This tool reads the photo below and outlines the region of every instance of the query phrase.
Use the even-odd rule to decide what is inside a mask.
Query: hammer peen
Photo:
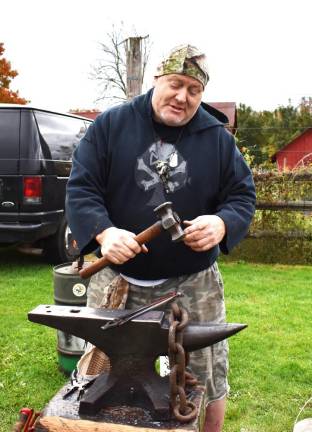
[[[157,222],[140,233],[134,238],[140,245],[142,245],[149,242],[156,237],[163,231],[170,231],[172,241],[175,242],[181,241],[184,237],[184,232],[181,226],[181,222],[179,217],[172,209],[172,202],[166,202],[158,206],[154,210],[159,220]],[[93,275],[111,263],[106,257],[102,257],[87,267],[79,271],[79,275],[84,279],[89,277]]]

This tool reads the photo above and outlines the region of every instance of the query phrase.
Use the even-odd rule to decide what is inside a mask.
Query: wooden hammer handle
[[[147,243],[159,235],[163,230],[162,226],[161,221],[156,222],[156,223],[140,233],[134,238],[140,245]],[[84,279],[88,278],[96,273],[111,263],[107,258],[103,257],[93,263],[79,271],[80,277]]]

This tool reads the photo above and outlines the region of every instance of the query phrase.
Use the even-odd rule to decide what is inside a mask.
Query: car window
[[[28,109],[22,109],[21,112],[20,142],[20,158],[28,160],[39,160],[44,158],[42,150],[37,124],[34,117],[32,110]]]
[[[2,109],[0,111],[0,147],[1,151],[0,155],[1,159],[15,159],[19,157],[19,130],[20,114],[20,110],[14,109],[10,110]]]
[[[77,146],[80,140],[84,135],[86,131],[86,125],[84,120],[74,118],[61,115],[37,111],[35,111],[35,115],[38,125],[41,144],[42,148],[47,147],[49,148],[52,160],[64,160],[66,161],[71,160],[73,151]]]

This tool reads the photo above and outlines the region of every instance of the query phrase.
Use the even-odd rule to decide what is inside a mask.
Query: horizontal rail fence
[[[306,172],[287,172],[279,173],[272,171],[265,172],[256,172],[253,174],[256,187],[260,185],[272,183],[285,189],[281,194],[285,193],[290,188],[294,188],[297,182],[300,189],[300,183],[303,184],[308,185],[309,193],[307,199],[301,196],[299,190],[297,194],[299,198],[289,200],[281,199],[263,199],[263,193],[257,194],[256,208],[259,210],[275,210],[277,211],[282,210],[299,211],[312,210],[312,171]]]
[[[299,171],[279,173],[272,171],[266,172],[258,172],[254,173],[254,178],[256,186],[260,191],[257,197],[256,210],[265,211],[282,212],[300,212],[305,215],[307,222],[312,216],[312,171],[306,172]],[[264,224],[261,229],[252,227],[247,237],[257,239],[266,238],[295,239],[312,240],[312,224],[307,223],[306,227],[295,228],[296,226],[281,231],[281,229],[274,230],[271,225],[268,230]],[[270,199],[268,192],[263,192],[269,184],[274,184],[275,190],[280,189],[280,196],[274,195],[274,198]],[[291,199],[282,199],[287,196],[290,187],[293,191]],[[302,189],[299,187],[305,184],[305,196],[302,196]],[[291,214],[288,218],[292,219]]]
[[[311,210],[312,212],[312,201],[307,200],[307,201],[303,200],[293,201],[272,201],[272,202],[257,200],[256,205],[256,209],[259,210],[274,210],[278,211],[282,210],[293,211],[298,211]]]

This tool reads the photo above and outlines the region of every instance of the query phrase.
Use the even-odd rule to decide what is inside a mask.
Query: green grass
[[[220,266],[224,278],[229,322],[245,322],[249,327],[238,335],[230,339],[230,391],[224,432],[281,432],[292,431],[294,421],[300,408],[312,393],[311,303],[312,297],[312,267],[277,266],[221,262]],[[0,370],[0,432],[8,432],[16,419],[20,408],[26,406],[41,410],[67,379],[58,369],[55,330],[28,322],[26,313],[40,303],[53,304],[53,285],[52,268],[39,257],[23,255],[8,249],[0,249],[1,268],[0,273],[0,335],[1,341]],[[301,418],[312,417],[311,405],[304,412]]]
[[[293,430],[293,423],[302,405],[312,394],[312,355],[311,316],[312,294],[312,267],[300,267],[236,264],[221,265],[225,283],[228,314],[228,321],[248,322],[248,329],[230,340],[230,381],[231,389],[227,412],[225,432],[284,432]],[[306,409],[301,418],[312,416],[312,410]]]
[[[0,273],[0,336],[1,344],[0,367],[0,432],[7,432],[11,430],[11,426],[17,418],[19,409],[25,406],[32,407],[39,411],[64,382],[65,378],[58,370],[56,347],[56,335],[53,329],[43,326],[37,325],[27,321],[27,313],[37,305],[42,303],[53,304],[53,288],[52,267],[44,262],[42,258],[35,256],[26,256],[9,249],[0,249],[1,268]]]

